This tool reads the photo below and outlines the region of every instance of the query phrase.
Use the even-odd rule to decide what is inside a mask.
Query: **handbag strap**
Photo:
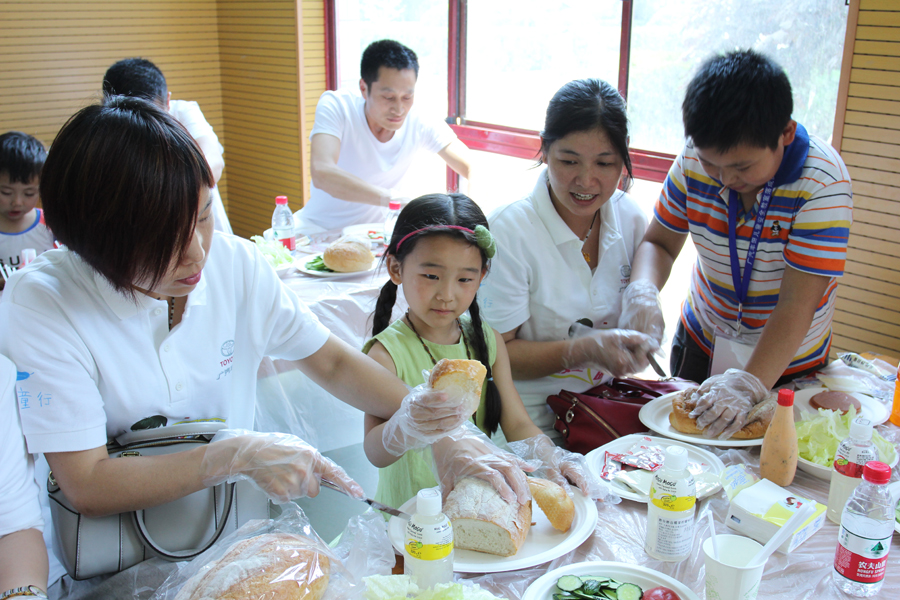
[[[145,547],[149,548],[152,553],[158,557],[170,561],[182,561],[192,559],[209,549],[221,536],[224,530],[233,505],[234,491],[234,483],[226,483],[225,488],[225,496],[222,514],[219,524],[209,540],[198,549],[179,551],[169,551],[162,548],[152,539],[144,521],[144,509],[133,511],[132,515],[136,530]]]

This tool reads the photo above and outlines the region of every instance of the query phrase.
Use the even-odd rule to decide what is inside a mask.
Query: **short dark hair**
[[[406,46],[396,41],[388,39],[384,39],[371,43],[362,54],[361,65],[361,76],[369,89],[378,80],[379,70],[381,66],[398,70],[413,69],[417,78],[419,67],[416,53]]]
[[[103,79],[103,93],[106,98],[119,95],[143,98],[162,105],[166,103],[168,90],[165,77],[160,69],[149,60],[141,58],[127,58],[114,63],[106,72]]]
[[[115,289],[134,297],[137,281],[151,289],[165,276],[173,260],[181,260],[187,251],[196,223],[201,186],[212,187],[215,181],[201,150],[185,128],[154,103],[137,98],[114,96],[102,105],[91,105],[77,112],[61,129],[50,149],[41,179],[40,190],[47,224],[61,242],[107,279]]]
[[[791,86],[788,76],[780,66],[769,57],[749,49],[714,56],[707,60],[688,84],[682,108],[685,136],[694,147],[714,149],[719,152],[725,152],[741,144],[747,144],[754,147],[776,149],[781,134],[791,119],[793,107]]]
[[[633,178],[631,161],[628,149],[628,123],[625,100],[617,90],[607,82],[596,79],[583,79],[572,81],[562,86],[551,99],[546,112],[544,128],[540,133],[542,142],[541,147],[542,157],[546,155],[553,143],[572,133],[599,129],[603,130],[624,161],[629,180]]]
[[[47,156],[47,152],[43,144],[33,136],[17,131],[11,131],[0,135],[0,173],[7,173],[10,181],[27,184],[35,178],[39,178]]]

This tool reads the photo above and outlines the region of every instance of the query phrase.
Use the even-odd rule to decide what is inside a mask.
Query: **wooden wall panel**
[[[216,0],[108,0],[80,1],[4,0],[0,4],[0,19],[3,29],[0,43],[0,131],[18,129],[34,135],[49,145],[62,125],[77,110],[100,99],[102,76],[109,65],[122,58],[139,56],[150,59],[163,70],[174,98],[197,101],[223,144],[228,148],[223,121]],[[228,206],[228,155],[226,151],[226,171],[219,186],[224,200]]]
[[[851,231],[845,274],[840,282],[835,319],[833,352],[870,350],[900,357],[900,209],[900,100],[900,25],[900,3],[893,0],[852,0],[846,47],[850,57],[846,56],[835,129],[835,144],[841,151],[853,179],[854,199],[854,222]]]

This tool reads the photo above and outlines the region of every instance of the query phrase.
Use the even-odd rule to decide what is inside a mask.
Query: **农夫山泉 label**
[[[839,534],[834,563],[834,569],[840,574],[850,580],[862,583],[874,583],[882,580],[885,575],[885,570],[892,534],[882,538],[866,538],[855,534],[849,531],[842,526]]]
[[[411,521],[407,525],[407,532],[405,548],[410,557],[425,560],[438,560],[448,557],[453,549],[452,523],[448,520],[436,525],[420,526]]]

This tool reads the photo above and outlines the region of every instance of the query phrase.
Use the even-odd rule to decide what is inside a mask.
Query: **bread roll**
[[[328,557],[309,548],[311,542],[302,536],[285,533],[271,533],[257,536],[237,542],[228,549],[224,556],[199,572],[187,582],[176,596],[176,600],[244,600],[252,599],[279,600],[317,600],[323,596],[329,583],[330,563]]]
[[[482,363],[474,360],[454,359],[440,359],[432,370],[429,380],[429,385],[435,390],[445,392],[448,396],[448,401],[454,404],[459,403],[463,404],[468,415],[475,413],[480,405],[482,389],[482,384],[486,376],[486,369]]]
[[[770,393],[766,400],[757,404],[751,409],[744,427],[732,435],[731,439],[757,439],[763,437],[771,421],[777,401],[777,397]],[[695,435],[702,435],[704,430],[698,427],[696,418],[692,418],[689,413],[696,407],[696,403],[692,400],[692,395],[698,388],[690,388],[680,392],[672,398],[673,409],[669,416],[670,425],[679,432]]]
[[[337,240],[326,249],[323,254],[323,261],[326,267],[336,272],[346,273],[364,271],[370,268],[375,257],[370,248],[369,243],[350,237],[345,237]]]
[[[544,479],[532,477],[527,477],[530,490],[534,499],[553,527],[562,532],[567,532],[570,528],[575,515],[574,503],[563,487],[554,482]]]
[[[809,401],[810,406],[816,409],[823,408],[823,409],[839,411],[845,415],[849,410],[850,406],[854,406],[858,414],[861,408],[859,400],[852,396],[843,392],[833,391],[825,391],[812,396]]]
[[[532,512],[531,501],[524,505],[520,505],[516,502],[508,504],[490,484],[480,479],[468,477],[460,480],[445,502],[443,509],[444,514],[452,521],[455,547],[504,556],[514,556],[523,544],[530,528]]]

